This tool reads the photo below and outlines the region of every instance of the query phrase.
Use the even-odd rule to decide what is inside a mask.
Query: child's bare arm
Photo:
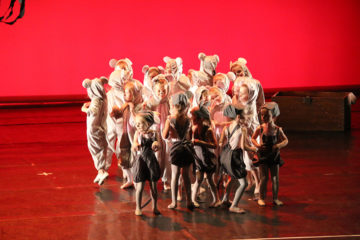
[[[155,131],[156,141],[153,142],[152,147],[153,151],[156,152],[160,150],[161,148],[160,141],[160,137],[157,131],[156,133]]]
[[[219,144],[220,149],[222,146],[223,148],[225,136],[226,135],[226,131],[227,127],[224,127],[220,137]]]
[[[242,132],[240,144],[242,145],[240,147],[245,150],[248,151],[257,152],[257,148],[249,145],[245,140],[245,139],[247,135],[247,130],[246,128],[242,128]]]
[[[132,151],[133,151],[135,152],[139,150],[140,145],[138,141],[138,134],[139,134],[137,130],[134,135],[133,143],[132,147]]]
[[[166,139],[169,137],[170,124],[170,120],[168,118],[165,123],[165,125],[162,132],[162,136],[165,140]]]
[[[284,147],[288,144],[288,139],[284,132],[283,132],[282,128],[279,128],[280,137],[279,141],[280,140],[282,141],[278,143],[274,146],[274,148],[279,149],[283,148]]]
[[[206,140],[208,141],[204,141],[199,139],[194,139],[194,145],[200,145],[209,148],[216,149],[217,147],[217,142],[214,133],[210,128],[206,133]]]
[[[256,138],[257,139],[260,134],[260,125],[255,131],[252,136],[251,140],[255,147],[259,148],[262,146],[257,142]]]

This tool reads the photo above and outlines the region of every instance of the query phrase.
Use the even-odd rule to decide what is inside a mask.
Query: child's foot
[[[164,183],[164,191],[167,191],[171,189],[170,185],[166,183]]]
[[[127,182],[123,184],[123,186],[122,184],[120,188],[123,189],[125,189],[133,186],[133,183],[131,182]]]
[[[153,214],[156,215],[160,215],[160,211],[156,208],[153,209]]]
[[[135,211],[135,215],[140,216],[142,215],[142,211],[140,209],[136,209]]]
[[[284,203],[281,201],[277,199],[273,201],[275,205],[280,206],[282,206]]]
[[[102,185],[107,177],[109,176],[108,172],[105,171],[102,175],[101,173],[100,179],[99,177],[98,185]]]
[[[183,197],[182,199],[182,193],[183,192],[179,191],[178,190],[177,201],[182,201]]]
[[[193,201],[193,205],[195,208],[199,208],[200,207],[199,203],[195,200]]]
[[[168,208],[171,209],[175,209],[177,206],[177,204],[175,203],[170,203],[172,204],[168,205]]]
[[[222,205],[222,203],[219,199],[217,202],[214,202],[209,205],[209,208],[216,208]]]
[[[102,174],[99,172],[93,181],[93,183],[97,183],[99,181]]]
[[[231,212],[240,214],[244,214],[246,211],[244,209],[237,207],[230,207],[229,210]]]
[[[206,189],[204,187],[200,186],[199,191],[198,195],[199,193],[199,195],[206,192]]]
[[[257,201],[257,202],[259,206],[265,206],[266,204],[264,200],[260,199]]]

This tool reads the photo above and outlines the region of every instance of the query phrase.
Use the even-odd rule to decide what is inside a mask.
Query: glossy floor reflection
[[[164,193],[159,182],[159,204],[160,216],[153,216],[150,205],[145,208],[141,217],[135,216],[134,189],[124,190],[119,189],[122,183],[121,174],[114,163],[110,170],[110,177],[101,188],[91,182],[96,174],[90,155],[86,146],[85,117],[79,110],[78,106],[67,107],[0,109],[0,239],[155,239],[231,239],[281,237],[351,235],[360,234],[360,189],[358,185],[360,178],[360,112],[353,112],[352,132],[345,133],[287,133],[290,141],[290,145],[281,152],[286,164],[280,169],[280,198],[286,205],[279,207],[269,205],[260,209],[249,193],[245,194],[240,204],[247,211],[244,215],[230,214],[223,208],[209,209],[206,203],[201,203],[201,208],[190,212],[183,201],[177,210],[168,210],[167,206],[170,202],[170,193]],[[143,201],[149,199],[149,187],[146,186]],[[200,196],[200,200],[205,200],[210,196],[207,191]],[[349,240],[350,236],[336,237]],[[271,192],[267,196],[270,204]]]

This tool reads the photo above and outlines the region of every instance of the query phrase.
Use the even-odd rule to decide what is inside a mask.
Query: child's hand
[[[85,102],[82,107],[81,110],[81,111],[86,113],[89,107],[91,102]]]
[[[192,141],[194,145],[199,145],[199,140],[197,139],[193,139]]]
[[[279,150],[279,146],[280,145],[276,144],[274,145],[273,145],[272,149],[274,152]]]
[[[135,143],[134,143],[132,147],[132,151],[136,152],[140,150],[140,145]]]
[[[156,141],[154,141],[152,145],[152,149],[155,153],[156,152],[160,149],[160,144]]]

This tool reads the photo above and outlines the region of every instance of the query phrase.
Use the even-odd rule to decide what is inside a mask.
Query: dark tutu
[[[161,175],[160,167],[154,152],[151,147],[153,142],[154,142],[153,139],[149,138],[145,138],[141,137],[141,153],[137,155],[133,166],[134,178],[134,182],[139,183],[137,182],[152,181],[154,182],[159,180]]]
[[[195,160],[196,170],[210,174],[215,172],[216,168],[216,156],[213,152],[209,151],[209,149],[205,147],[201,146],[201,149],[203,158],[198,157],[197,156]]]
[[[194,162],[196,156],[193,143],[189,140],[185,139],[191,127],[190,121],[188,118],[185,127],[181,128],[176,124],[176,120],[171,118],[170,122],[170,126],[174,128],[176,131],[179,140],[172,143],[170,150],[170,163],[179,167],[184,167],[188,166]]]
[[[232,177],[238,179],[246,177],[247,173],[246,169],[245,168],[245,164],[243,160],[243,153],[242,149],[238,149],[232,150],[229,144],[226,144],[223,149],[220,155],[220,162],[222,167],[225,171],[228,174]]]
[[[262,145],[259,149],[257,155],[259,160],[259,164],[269,164],[267,165],[279,164],[281,167],[284,163],[285,162],[281,159],[279,150],[275,151],[273,151],[273,146],[278,142],[279,136],[279,128],[277,129],[277,133],[274,135],[268,136],[263,134],[263,130],[261,126],[262,141]]]
[[[195,155],[193,143],[190,141],[185,139],[181,141],[177,141],[173,143],[170,150],[170,154],[171,164],[175,165],[179,167],[184,167],[188,166],[192,163],[193,163],[195,159]]]

